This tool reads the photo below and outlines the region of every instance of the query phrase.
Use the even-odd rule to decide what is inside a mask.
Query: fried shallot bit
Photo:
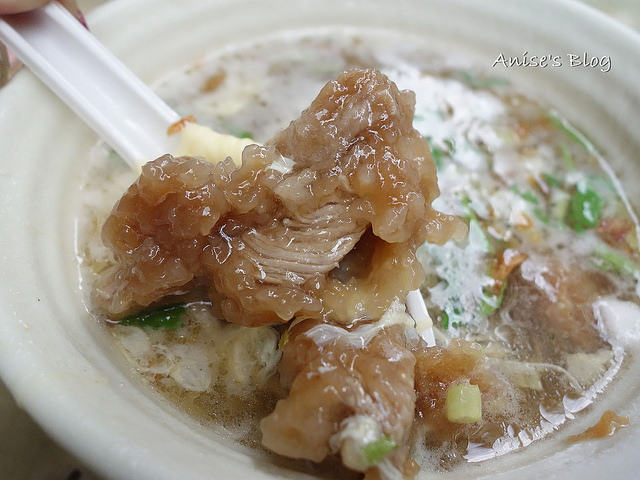
[[[394,325],[381,327],[376,324],[364,324],[351,331],[337,325],[306,320],[291,328],[279,367],[281,382],[289,391],[288,397],[278,402],[274,412],[262,420],[263,445],[275,452],[288,457],[320,462],[329,455],[339,453],[344,465],[354,470],[366,472],[365,478],[392,478],[409,477],[415,466],[408,456],[408,439],[413,420],[415,403],[414,380],[415,357],[407,344],[404,325]]]
[[[251,326],[288,321],[295,316],[331,319],[345,324],[357,319],[378,319],[394,299],[421,285],[423,275],[413,250],[424,241],[442,243],[463,229],[460,220],[433,210],[431,203],[439,194],[435,167],[425,140],[412,126],[414,93],[400,90],[385,76],[376,70],[353,70],[326,85],[302,116],[264,145],[246,147],[240,168],[229,160],[213,165],[194,158],[164,156],[144,166],[138,179],[114,208],[103,229],[103,242],[113,250],[117,265],[97,285],[95,303],[115,319],[170,295],[181,293],[197,286],[208,288],[212,302],[228,321]],[[340,271],[341,263],[366,232],[373,234],[360,247],[370,249],[371,266],[359,272]]]

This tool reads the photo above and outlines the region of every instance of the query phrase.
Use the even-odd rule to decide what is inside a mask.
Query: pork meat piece
[[[297,316],[331,319],[340,323],[379,318],[394,299],[419,286],[424,276],[414,251],[424,241],[442,243],[461,229],[459,220],[434,210],[430,204],[439,194],[434,164],[426,142],[412,126],[414,93],[402,90],[377,70],[353,70],[328,83],[300,117],[263,146],[254,145],[244,149],[241,167],[228,160],[214,165],[195,158],[164,156],[144,166],[141,175],[117,204],[103,227],[103,241],[114,253],[115,265],[96,285],[95,304],[115,319],[172,295],[198,288],[207,288],[214,310],[231,322],[252,326],[288,321]],[[358,255],[370,263],[356,274],[345,272],[346,257],[359,244]]]
[[[340,326],[307,320],[291,328],[279,368],[281,383],[289,390],[288,397],[278,402],[274,411],[261,422],[263,444],[274,452],[289,457],[319,462],[329,455],[339,453],[345,466],[366,473],[369,478],[403,477],[404,471],[411,472],[414,466],[408,455],[408,439],[413,421],[415,404],[414,377],[415,358],[408,345],[402,324],[379,328],[370,324],[364,324],[351,332]],[[392,445],[386,455],[368,461],[360,457],[367,447],[378,442],[387,442]]]

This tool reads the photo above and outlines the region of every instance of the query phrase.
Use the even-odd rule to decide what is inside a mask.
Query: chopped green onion
[[[467,424],[479,422],[482,418],[482,408],[481,393],[478,386],[466,383],[462,383],[451,386],[448,390],[445,403],[445,409],[447,418],[451,423]]]
[[[538,204],[538,199],[536,195],[532,192],[530,191],[524,191],[524,192],[519,189],[517,185],[511,185],[510,190],[522,197],[525,200],[533,204]]]
[[[504,294],[507,286],[507,281],[504,281],[498,294],[496,295],[489,295],[483,292],[479,313],[487,317],[496,311],[501,305],[504,298]]]
[[[522,198],[529,202],[534,204],[538,204],[538,199],[533,192],[527,191],[521,193]]]
[[[585,136],[580,133],[577,129],[566,120],[562,118],[554,111],[549,111],[548,116],[553,124],[562,131],[572,140],[580,145],[589,152],[592,153],[595,151],[595,147],[587,140]]]
[[[640,266],[623,253],[610,247],[602,242],[594,250],[594,255],[602,262],[601,265],[612,269],[619,273],[625,273],[634,276],[640,276]]]
[[[563,143],[561,146],[561,157],[563,161],[563,163],[566,169],[570,170],[574,170],[575,168],[574,160],[569,147],[565,144]]]
[[[603,207],[603,199],[594,191],[590,189],[583,183],[579,183],[571,197],[567,219],[567,223],[575,230],[580,232],[590,228],[596,227],[600,219]]]
[[[562,185],[562,181],[557,178],[549,174],[544,173],[542,176],[545,182],[551,187],[561,187]]]
[[[155,329],[174,329],[180,327],[183,323],[186,310],[186,305],[181,303],[161,306],[160,307],[142,311],[124,318],[119,322],[121,325],[145,327]]]
[[[448,154],[452,154],[455,153],[456,149],[455,141],[453,139],[449,138],[445,138],[444,141],[448,149]]]
[[[444,151],[441,149],[435,146],[430,144],[431,154],[435,165],[437,170],[440,170],[442,166],[442,158],[446,155]]]
[[[479,313],[484,316],[488,317],[493,313],[499,308],[500,302],[497,296],[489,296],[483,295],[479,309]]]
[[[470,245],[481,250],[482,252],[487,253],[493,253],[494,249],[489,236],[485,232],[480,222],[476,218],[472,218],[469,222],[469,231],[468,236]]]
[[[448,312],[443,311],[440,316],[440,324],[443,329],[447,330],[449,327],[449,315],[446,313]]]
[[[430,147],[431,154],[435,165],[437,170],[440,170],[443,164],[443,160],[445,157],[453,155],[455,151],[455,144],[453,140],[448,138],[444,139],[443,141],[446,146],[446,148],[441,147],[435,144],[436,143],[431,136],[426,136],[425,138]]]
[[[549,215],[545,213],[542,209],[538,208],[534,208],[533,213],[534,211],[535,216],[545,224],[549,224],[550,219]]]
[[[238,138],[247,139],[251,139],[253,138],[253,134],[251,132],[247,131],[241,131],[237,133]]]
[[[471,200],[465,195],[463,195],[460,201],[463,206],[464,206],[467,213],[467,215],[469,219],[478,221],[478,218],[475,212],[471,207]]]
[[[457,71],[456,77],[466,85],[474,89],[489,89],[502,86],[507,86],[511,83],[507,79],[500,77],[485,76],[477,75],[465,70]]]
[[[389,437],[385,436],[364,446],[363,451],[365,458],[368,464],[372,465],[377,463],[389,453],[398,447],[398,445],[396,441]]]
[[[242,139],[253,139],[253,136],[251,132],[243,129],[235,125],[229,123],[225,123],[221,128],[229,134]]]

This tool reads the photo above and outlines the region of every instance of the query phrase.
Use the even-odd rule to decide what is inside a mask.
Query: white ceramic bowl
[[[0,373],[18,401],[53,437],[104,476],[115,479],[158,480],[301,478],[300,474],[272,464],[253,452],[220,437],[215,431],[201,427],[145,388],[118,358],[101,327],[89,318],[83,305],[74,250],[74,217],[89,151],[97,138],[27,72],[21,72],[0,94],[0,317]],[[638,153],[640,149],[640,90],[635,87],[640,74],[640,38],[630,30],[581,5],[549,0],[510,2],[506,0],[394,0],[298,0],[209,0],[115,0],[95,12],[89,19],[92,31],[147,82],[232,42],[254,39],[281,29],[301,29],[326,24],[370,25],[424,35],[440,52],[462,54],[522,85],[523,89],[552,104],[589,135],[610,160],[635,204],[640,205]],[[508,455],[476,467],[445,475],[449,478],[506,478],[633,479],[640,470],[640,367],[635,360],[608,391],[586,421],[594,422],[606,407],[631,417],[631,426],[611,438],[570,446],[553,439],[528,448],[525,454]],[[515,68],[491,67],[501,53],[508,57],[525,53],[536,54],[611,56],[613,68],[607,73],[584,67]]]

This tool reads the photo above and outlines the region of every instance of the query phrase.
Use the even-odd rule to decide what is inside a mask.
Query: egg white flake
[[[625,347],[637,346],[640,342],[640,306],[633,302],[629,301],[625,301],[611,297],[606,297],[597,301],[593,304],[594,314],[605,334],[613,344]]]

